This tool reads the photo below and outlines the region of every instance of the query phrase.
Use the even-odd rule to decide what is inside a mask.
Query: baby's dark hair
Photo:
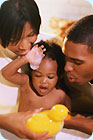
[[[41,42],[37,43],[39,48],[42,44],[46,50],[44,53],[46,55],[42,58],[44,59],[46,57],[51,58],[51,59],[56,61],[58,66],[57,72],[58,80],[56,87],[57,88],[59,88],[59,83],[61,78],[62,78],[64,71],[65,61],[65,57],[63,53],[62,52],[61,46],[60,46],[57,44],[51,41],[39,41]],[[31,72],[32,70],[29,65],[30,72],[29,73],[30,81],[31,79]]]
[[[63,55],[61,47],[57,44],[51,41],[42,41],[38,43],[38,46],[44,45],[44,48],[46,48],[46,51],[44,52],[45,56],[43,59],[47,56],[47,57],[53,59],[51,60],[56,60],[58,67],[57,74],[59,78],[64,71],[65,61],[64,53]]]
[[[3,47],[7,47],[10,42],[12,43],[13,41],[13,43],[17,44],[20,39],[21,38],[24,26],[26,23],[27,22],[28,22],[33,30],[34,33],[36,34],[40,33],[39,32],[41,21],[41,19],[38,7],[35,1],[33,0],[7,0],[1,5],[0,10],[0,40]],[[11,40],[12,38],[12,41]]]
[[[93,53],[93,15],[90,15],[82,18],[74,24],[72,26],[68,31],[66,36],[68,40],[68,41],[72,41],[74,43],[87,45],[88,47],[89,52],[92,53]]]

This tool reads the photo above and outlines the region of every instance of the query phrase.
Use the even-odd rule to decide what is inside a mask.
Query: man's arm
[[[47,132],[41,133],[42,134],[37,134],[33,132],[32,132],[27,128],[26,124],[26,120],[30,117],[32,116],[32,112],[24,112],[26,113],[22,112],[20,112],[18,113],[8,114],[0,115],[0,128],[4,129],[14,134],[20,138],[37,140],[37,139],[44,140],[50,138],[52,138],[52,136],[47,136]],[[36,110],[34,113],[35,113],[38,111]]]
[[[82,118],[82,117],[73,116],[73,118],[72,116],[70,120],[65,120],[64,126],[65,128],[78,130],[85,133],[90,134],[92,134],[93,130],[93,119],[89,119],[85,117]]]

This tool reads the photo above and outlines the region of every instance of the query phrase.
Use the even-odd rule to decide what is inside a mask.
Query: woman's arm
[[[30,117],[31,117],[33,113],[36,113],[40,111],[41,110],[35,110],[35,112],[23,112],[8,114],[0,115],[0,128],[1,128],[10,132],[14,134],[20,138],[25,139],[31,139],[35,140],[40,139],[46,140],[44,139],[52,138],[52,136],[47,136],[47,132],[46,132],[39,134],[34,133],[29,130],[26,125],[26,120]]]

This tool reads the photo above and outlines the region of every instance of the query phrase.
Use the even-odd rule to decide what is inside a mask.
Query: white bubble
[[[9,139],[5,139],[1,134],[1,131],[0,134],[0,140],[7,140]]]

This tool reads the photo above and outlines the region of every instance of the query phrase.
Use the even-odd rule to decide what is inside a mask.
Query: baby
[[[31,51],[27,54],[21,57],[16,59],[10,63],[5,67],[2,69],[2,73],[5,78],[10,81],[19,85],[20,85],[20,92],[19,107],[19,111],[26,111],[31,110],[42,107],[45,109],[50,109],[53,105],[58,104],[63,104],[67,106],[70,110],[70,99],[60,87],[60,80],[64,72],[64,67],[65,63],[64,54],[63,54],[60,46],[55,43],[48,41],[41,41],[31,49]],[[20,68],[27,63],[28,63],[28,68],[26,73],[19,73],[18,70]],[[39,52],[42,56],[42,60],[41,62],[41,58],[39,62],[36,59]],[[34,65],[36,65],[39,64],[39,66],[33,70],[31,66]],[[37,52],[36,49],[35,51],[36,47],[38,47]],[[43,45],[44,47],[44,48],[42,47]]]

